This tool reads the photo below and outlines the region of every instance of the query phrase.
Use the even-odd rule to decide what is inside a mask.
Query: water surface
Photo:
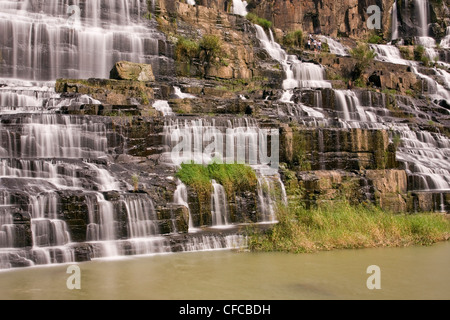
[[[68,290],[66,284],[67,279],[70,275],[66,273],[68,265],[38,267],[0,272],[0,299],[162,299],[166,300],[181,299],[259,299],[279,300],[318,299],[450,299],[450,241],[429,247],[385,248],[354,250],[341,250],[311,254],[259,253],[224,251],[168,254],[143,257],[135,257],[118,260],[100,260],[79,264],[81,271],[81,290]],[[369,265],[378,265],[381,269],[381,290],[369,290],[365,284],[369,275],[366,271]]]

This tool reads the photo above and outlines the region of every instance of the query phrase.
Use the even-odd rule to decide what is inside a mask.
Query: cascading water
[[[399,30],[398,15],[397,0],[395,0],[392,8],[391,21],[391,40],[397,40],[399,36]]]
[[[174,114],[172,109],[167,101],[163,100],[158,100],[154,102],[153,106],[156,110],[161,112],[163,115],[164,116],[171,116]]]
[[[238,0],[233,0],[233,13],[239,15],[243,16],[245,17],[248,13],[247,9],[246,9],[248,4],[246,1]]]
[[[195,98],[195,96],[190,94],[184,93],[182,92],[180,88],[175,86],[175,88],[174,86],[175,94],[178,98],[183,99],[191,99]]]
[[[418,36],[421,37],[428,37],[428,0],[415,0],[416,15],[418,16],[418,23],[419,21],[418,30]]]
[[[147,11],[146,0],[128,0],[110,1],[106,0],[76,1],[72,3],[68,1],[51,0],[47,1],[28,0],[18,1],[14,4],[10,1],[0,1],[0,29],[10,31],[0,34],[0,45],[4,62],[0,67],[2,76],[8,78],[17,78],[31,80],[54,80],[58,78],[86,78],[95,77],[108,78],[110,69],[116,61],[124,60],[152,64],[154,70],[159,72],[164,61],[159,55],[158,40],[164,41],[164,36],[158,32],[151,22],[142,17]],[[74,25],[73,21],[79,21],[79,26]],[[70,4],[73,10],[67,10]]]
[[[341,43],[337,41],[330,37],[324,36],[320,36],[320,37],[322,41],[323,42],[327,43],[330,51],[330,53],[341,56],[348,56],[349,54],[349,49]]]
[[[434,39],[429,36],[429,23],[428,25],[429,17],[429,4],[428,0],[414,0],[416,18],[418,22],[417,31],[417,42],[427,48],[435,47],[436,43]]]
[[[440,44],[441,48],[450,48],[450,26],[448,26],[446,30],[446,36],[441,40]]]
[[[267,35],[264,29],[260,25],[255,25],[257,38],[259,39],[264,48],[272,58],[280,63],[286,75],[286,78],[283,83],[283,89],[288,90],[296,88],[331,88],[331,84],[324,80],[324,71],[322,67],[313,63],[309,63],[301,62],[295,55],[289,55],[283,50],[279,44],[274,41],[273,34],[269,29],[270,39]]]
[[[170,252],[172,248],[167,238],[160,235],[161,229],[152,198],[145,192],[129,192],[130,185],[110,170],[113,149],[124,142],[120,134],[111,131],[109,120],[103,118],[63,115],[58,111],[61,106],[76,106],[101,103],[85,95],[61,97],[54,89],[56,78],[108,78],[110,69],[116,61],[124,60],[151,64],[156,74],[172,74],[173,62],[168,58],[170,49],[160,47],[166,43],[165,36],[156,29],[156,22],[147,19],[147,0],[138,0],[48,1],[30,0],[13,2],[0,0],[0,27],[6,31],[0,37],[1,58],[0,103],[2,122],[0,130],[0,268],[81,261],[99,258]],[[210,249],[234,247],[241,236],[207,236],[205,247]],[[174,115],[167,101],[157,100],[153,106],[165,116]],[[188,207],[186,189],[181,186],[180,194],[175,201]],[[180,98],[196,98],[175,87],[175,94]],[[177,232],[175,222],[169,219],[168,228],[163,233]],[[186,243],[184,250],[196,250],[199,246]],[[79,226],[68,225],[65,221],[75,218]],[[195,231],[190,218],[190,231]]]
[[[117,1],[101,0],[83,1],[53,0],[46,1],[32,0],[23,0],[14,2],[2,0],[0,4],[0,29],[8,31],[0,35],[1,60],[0,69],[1,78],[0,83],[0,106],[17,107],[51,107],[52,98],[58,97],[54,92],[54,85],[45,81],[53,81],[59,78],[108,78],[110,70],[115,62],[122,60],[151,64],[155,72],[161,74],[169,71],[171,64],[167,56],[158,55],[166,49],[159,46],[165,42],[165,36],[157,30],[154,22],[142,17],[147,11],[147,0],[121,0]]]
[[[224,187],[216,182],[215,180],[212,180],[212,186],[213,190],[211,199],[212,217],[212,223],[213,227],[223,227],[229,225],[229,212],[227,196]]]
[[[189,224],[188,229],[189,233],[196,232],[199,230],[194,227],[194,225],[191,212],[188,201],[188,195],[187,186],[179,180],[177,180],[177,187],[174,193],[174,203],[180,205],[181,205],[187,208],[189,213]]]
[[[407,60],[403,59],[398,48],[394,46],[390,45],[371,45],[371,48],[374,49],[377,54],[376,59],[382,61],[398,64],[406,65],[411,66],[412,71],[421,79],[425,85],[423,85],[423,91],[426,91],[433,99],[450,101],[450,91],[446,89],[439,83],[428,75],[424,74],[419,71],[419,63],[415,61]],[[444,80],[447,81],[446,75],[448,74],[444,71],[441,71],[436,69],[438,74],[444,75]]]
[[[168,164],[178,166],[182,163],[189,163],[208,164],[214,161],[226,163],[244,163],[251,166],[256,172],[258,180],[259,209],[262,213],[258,221],[275,221],[275,203],[280,202],[286,202],[284,186],[277,171],[269,166],[270,160],[275,159],[277,155],[274,145],[271,150],[271,154],[269,158],[267,152],[260,152],[263,146],[268,146],[268,139],[274,131],[269,129],[269,132],[262,130],[255,121],[250,118],[241,118],[243,119],[225,120],[218,124],[214,119],[210,120],[205,119],[193,120],[167,119],[164,128],[164,139],[167,150],[164,159]],[[225,224],[224,194],[222,186],[215,184],[212,201],[215,213],[219,213],[214,224]],[[266,189],[281,190],[278,195],[272,192],[265,192]]]

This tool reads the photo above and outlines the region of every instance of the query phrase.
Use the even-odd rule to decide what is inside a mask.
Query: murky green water
[[[81,272],[81,290],[67,290],[66,281],[70,275],[66,273],[68,266],[37,267],[28,269],[0,272],[0,299],[162,299],[166,300],[179,299],[259,299],[281,300],[298,299],[450,299],[450,241],[429,247],[389,248],[354,250],[345,250],[297,255],[277,253],[241,253],[226,251],[172,254],[147,257],[137,257],[114,261],[100,260],[79,264]],[[366,271],[369,265],[378,265],[381,270],[381,290],[369,290],[365,284],[369,275]]]

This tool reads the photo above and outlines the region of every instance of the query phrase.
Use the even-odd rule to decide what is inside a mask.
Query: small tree
[[[364,43],[359,43],[356,48],[354,48],[350,51],[351,55],[356,61],[353,73],[353,80],[360,79],[362,75],[366,69],[374,59],[377,55],[374,50],[370,49],[368,45]]]
[[[199,47],[200,51],[204,58],[204,61],[209,64],[213,63],[215,59],[219,56],[222,50],[222,45],[221,41],[219,37],[215,35],[206,35],[200,40]]]

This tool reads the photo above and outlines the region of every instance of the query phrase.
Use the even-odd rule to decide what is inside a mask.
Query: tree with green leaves
[[[364,43],[358,43],[357,47],[353,48],[350,52],[352,57],[356,60],[355,66],[353,72],[353,80],[360,79],[362,75],[370,64],[374,59],[377,55],[374,50],[371,49],[368,44]]]

